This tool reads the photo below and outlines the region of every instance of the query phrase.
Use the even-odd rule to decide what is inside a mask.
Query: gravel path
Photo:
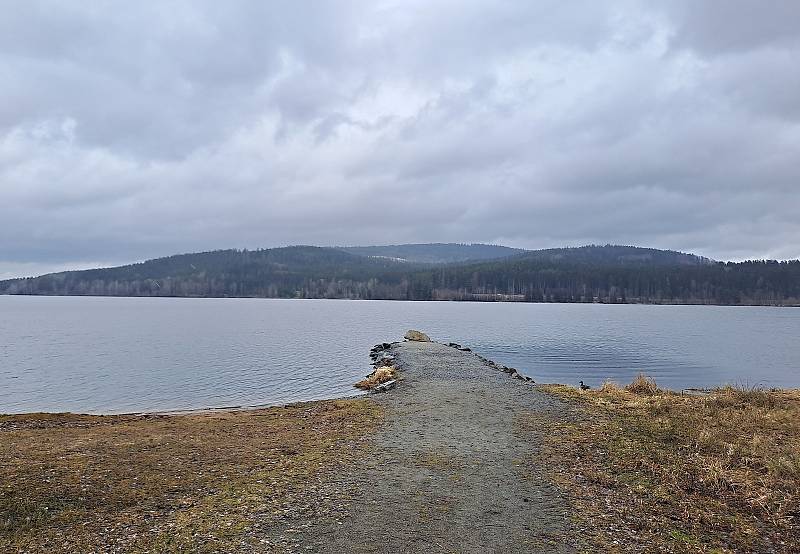
[[[538,437],[515,432],[515,418],[529,412],[563,412],[563,406],[528,383],[493,368],[476,355],[436,343],[406,342],[394,345],[389,352],[395,358],[401,377],[395,389],[373,397],[387,407],[387,421],[374,438],[373,456],[342,478],[360,491],[347,517],[315,524],[305,536],[297,537],[296,547],[302,551],[346,553],[351,552],[574,552],[574,535],[566,502],[531,462]]]

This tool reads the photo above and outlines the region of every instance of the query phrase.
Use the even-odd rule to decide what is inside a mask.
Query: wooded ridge
[[[800,305],[800,261],[771,261],[719,262],[675,251],[613,245],[524,251],[484,245],[400,245],[388,247],[337,248],[301,246],[253,250],[224,250],[171,256],[118,267],[56,273],[35,277],[0,281],[0,294],[58,295],[221,297],[315,298],[553,302],[581,302],[748,305]],[[453,256],[463,261],[452,262]]]

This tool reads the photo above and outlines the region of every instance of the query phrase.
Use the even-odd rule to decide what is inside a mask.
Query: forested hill
[[[436,264],[475,261],[482,261],[503,258],[526,252],[525,250],[498,245],[478,244],[434,243],[430,244],[410,244],[375,246],[361,246],[339,247],[340,249],[349,253],[365,256],[389,258],[401,261]]]
[[[34,278],[0,281],[0,294],[145,296],[324,298],[622,303],[800,305],[800,261],[717,262],[678,252],[610,245],[533,251],[489,261],[429,264],[393,260],[394,256],[356,254],[338,249],[301,246],[260,250],[226,250],[173,256],[115,268],[57,273]]]
[[[292,246],[283,248],[252,250],[224,250],[176,255],[118,267],[56,273],[33,278],[0,281],[0,293],[12,294],[62,295],[157,296],[223,297],[228,296],[261,297],[291,297],[300,296],[323,297],[361,297],[361,288],[357,283],[368,283],[382,295],[384,285],[395,285],[400,271],[418,270],[422,266],[396,262],[388,259],[358,256],[335,249],[309,246]],[[350,289],[351,282],[356,290]]]
[[[549,263],[556,265],[564,263],[590,265],[657,265],[670,266],[674,265],[685,266],[700,265],[714,263],[710,259],[675,251],[627,246],[611,245],[601,246],[589,245],[580,247],[547,249],[526,252],[519,259]]]
[[[431,292],[431,299],[476,300],[506,300],[536,302],[582,302],[747,305],[787,305],[800,306],[800,261],[779,262],[775,261],[715,262],[699,257],[693,259],[677,256],[673,262],[668,262],[670,256],[619,258],[607,257],[608,261],[592,262],[593,253],[572,251],[573,256],[566,255],[555,260],[548,256],[522,255],[500,262],[448,267],[446,271],[420,272],[416,277],[419,281],[414,290]],[[615,249],[619,247],[596,247]]]

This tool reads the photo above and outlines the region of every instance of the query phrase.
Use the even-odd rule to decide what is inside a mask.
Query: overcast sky
[[[376,244],[414,242],[484,242],[531,248],[598,243],[621,243],[691,251],[717,259],[800,257],[800,2],[723,0],[644,2],[463,0],[287,2],[243,1],[51,2],[0,0],[0,278],[55,270],[122,263],[175,253],[231,247],[266,247],[290,244]]]

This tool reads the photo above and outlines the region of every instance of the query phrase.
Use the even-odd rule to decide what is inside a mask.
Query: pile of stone
[[[374,368],[373,372],[367,375],[365,379],[355,384],[357,388],[374,392],[384,392],[394,387],[396,383],[396,373],[397,369],[394,365],[395,360],[394,356],[390,353],[392,346],[398,343],[381,343],[374,346],[370,351],[370,355],[371,363]]]
[[[533,382],[532,378],[521,374],[514,368],[499,364],[478,354],[473,354],[487,366],[493,369],[501,371],[507,374],[512,378],[529,382]],[[451,342],[446,345],[464,352],[471,352],[471,348],[465,347],[457,343]]]

